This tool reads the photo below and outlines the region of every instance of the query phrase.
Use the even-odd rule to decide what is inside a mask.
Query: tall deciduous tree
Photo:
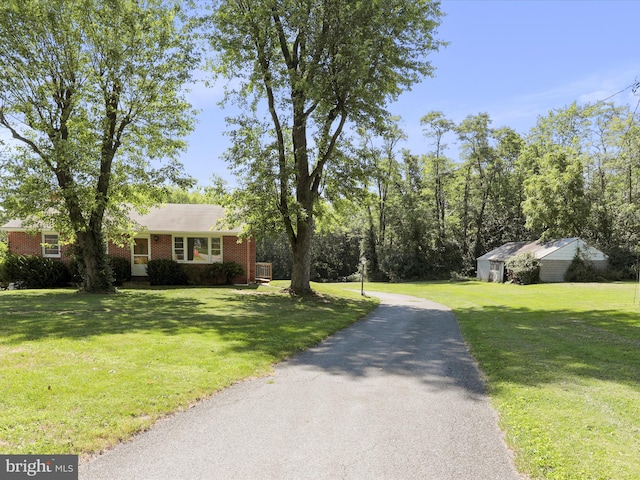
[[[522,155],[534,157],[528,163],[535,165],[529,177],[525,180],[524,185],[526,199],[523,204],[523,210],[526,217],[526,227],[533,231],[540,232],[542,239],[550,239],[571,236],[580,236],[586,224],[589,210],[589,204],[585,196],[583,167],[580,157],[572,148],[556,145],[547,147],[545,152],[541,153],[535,146],[526,148]]]
[[[524,189],[523,184],[526,177],[526,171],[522,168],[518,161],[522,149],[524,145],[524,139],[511,128],[504,127],[493,131],[493,136],[496,141],[495,152],[496,179],[491,194],[491,198],[488,215],[486,221],[486,239],[485,248],[491,249],[510,241],[521,241],[529,238],[530,234],[526,231],[524,214],[522,210],[522,203],[524,199]]]
[[[394,187],[401,179],[400,167],[396,154],[397,146],[406,136],[396,123],[397,119],[393,118],[388,126],[376,137],[369,131],[361,129],[360,133],[362,141],[358,154],[361,162],[369,167],[369,173],[365,182],[365,189],[367,193],[366,209],[367,225],[363,240],[363,256],[366,261],[366,274],[368,279],[375,281],[386,279],[386,274],[382,271],[380,261],[384,253],[388,220],[388,209]]]
[[[447,181],[452,174],[453,169],[451,162],[446,156],[446,151],[447,145],[444,141],[445,136],[454,130],[455,126],[454,122],[446,118],[442,112],[433,111],[422,117],[419,122],[424,126],[425,136],[433,140],[433,150],[428,154],[426,167],[432,184],[433,202],[433,206],[437,220],[437,236],[438,248],[442,248],[446,242],[446,221],[447,209],[446,186]]]
[[[211,41],[214,51],[219,52],[219,72],[231,79],[239,78],[238,97],[249,101],[249,113],[236,120],[235,141],[247,146],[233,149],[230,157],[238,171],[253,174],[242,185],[234,201],[245,215],[243,219],[249,226],[268,225],[277,217],[290,241],[293,259],[291,292],[303,295],[310,291],[310,258],[316,205],[328,176],[334,181],[349,180],[349,172],[340,167],[344,158],[337,154],[347,122],[363,125],[378,124],[386,115],[385,106],[407,88],[434,72],[427,56],[443,44],[434,38],[441,14],[438,1],[372,0],[360,2],[347,2],[343,0],[225,0],[213,3]],[[241,208],[253,205],[259,196],[263,208]],[[255,117],[266,110],[267,122],[261,122]],[[252,188],[260,195],[248,194]]]
[[[46,0],[5,0],[0,9],[0,125],[11,132],[17,146],[3,161],[0,168],[3,172],[0,194],[7,212],[29,221],[32,225],[47,224],[59,231],[75,245],[84,280],[84,291],[113,291],[105,258],[105,233],[113,235],[128,226],[128,209],[148,206],[158,186],[168,181],[182,182],[181,166],[175,161],[175,154],[185,146],[181,138],[192,129],[193,113],[183,97],[182,89],[194,65],[193,46],[178,20],[178,1],[169,5],[161,0]],[[157,168],[150,168],[152,159],[168,160]]]
[[[520,166],[531,174],[525,183],[527,201],[523,203],[528,221],[527,225],[541,233],[549,227],[554,235],[574,235],[578,233],[601,248],[608,250],[619,248],[635,252],[640,226],[637,204],[638,181],[638,126],[636,112],[632,113],[629,107],[600,102],[592,105],[579,106],[574,103],[564,108],[555,110],[540,118],[528,139],[528,146],[524,149],[519,161]],[[554,197],[553,189],[565,190]],[[550,204],[555,201],[562,204],[554,207]],[[537,191],[538,187],[543,189],[545,193]]]

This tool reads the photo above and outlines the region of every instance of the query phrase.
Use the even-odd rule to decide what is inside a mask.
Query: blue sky
[[[418,120],[429,111],[438,110],[457,123],[470,114],[487,112],[493,121],[492,127],[510,126],[521,133],[527,133],[539,116],[576,101],[580,103],[600,101],[640,80],[640,1],[506,1],[458,0],[442,2],[442,10],[446,13],[439,31],[439,39],[451,42],[449,46],[432,55],[431,60],[436,69],[435,78],[427,78],[389,107],[392,113],[402,117],[401,126],[409,137],[402,146],[417,154],[425,153],[430,149],[427,141]],[[196,108],[201,109],[197,129],[189,139],[189,149],[180,157],[188,173],[198,179],[200,185],[207,185],[212,173],[234,182],[221,155],[229,145],[224,118],[228,114],[216,104],[222,96],[219,88],[206,89],[198,85],[189,97]],[[617,103],[635,106],[640,100],[630,88],[610,99]]]

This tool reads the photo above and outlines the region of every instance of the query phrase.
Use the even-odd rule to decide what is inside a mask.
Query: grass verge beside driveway
[[[458,319],[463,335],[486,377],[492,402],[497,410],[509,444],[515,449],[518,469],[534,478],[555,479],[640,479],[640,338],[640,310],[638,306],[637,284],[627,283],[597,284],[548,284],[523,286],[472,281],[456,283],[365,284],[365,291],[378,290],[426,298],[450,306]]]
[[[313,344],[362,317],[376,306],[378,302],[347,293],[340,297],[329,295],[313,298],[292,298],[275,288],[261,287],[257,289],[216,288],[128,289],[117,295],[83,295],[70,290],[9,291],[0,293],[0,452],[16,454],[71,453],[86,456],[107,448],[148,427],[160,417],[188,406],[244,378],[267,374],[273,364]]]

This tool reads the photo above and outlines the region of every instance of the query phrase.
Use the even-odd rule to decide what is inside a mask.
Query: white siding
[[[560,248],[541,259],[540,281],[545,282],[564,282],[564,277],[576,254],[579,248],[582,255],[593,262],[597,271],[604,271],[607,267],[607,257],[600,251],[588,245],[582,239],[574,239],[576,240]]]
[[[477,278],[481,280],[492,282],[504,282],[504,262],[500,261],[492,260],[485,260],[477,259]]]
[[[580,245],[580,240],[576,239],[576,240],[544,256],[544,260],[555,260],[564,261],[568,260],[570,262],[574,259],[577,250]]]
[[[597,263],[604,262],[608,262],[608,259],[604,253],[596,249],[585,244],[581,249],[582,252],[586,252],[588,257],[592,262]]]
[[[592,261],[606,261],[606,256],[598,250],[588,245],[581,239],[576,239],[576,240],[543,257],[546,260],[567,260],[572,261],[575,257],[578,249]]]
[[[504,280],[504,275],[505,263],[501,261],[490,261],[490,272],[489,281],[493,282],[502,283]]]
[[[477,279],[488,281],[490,277],[490,260],[483,260],[477,259]]]
[[[570,260],[549,260],[546,258],[540,261],[540,281],[547,283],[555,283],[564,282],[564,277],[568,269],[572,262],[573,258]]]

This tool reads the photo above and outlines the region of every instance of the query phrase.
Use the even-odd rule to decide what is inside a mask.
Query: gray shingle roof
[[[217,222],[223,218],[225,214],[224,210],[221,206],[205,204],[165,204],[161,206],[152,208],[146,215],[141,215],[134,212],[129,216],[132,220],[146,227],[149,232],[166,233],[172,232],[193,233],[226,232],[239,232],[240,228],[230,229],[217,225]]]
[[[485,260],[504,261],[516,255],[527,253],[533,253],[538,260],[579,239],[574,237],[546,242],[535,241],[527,242],[509,242],[493,250],[478,258],[478,260]]]
[[[240,232],[240,228],[231,229],[216,224],[226,215],[222,206],[206,204],[165,204],[161,206],[154,207],[146,214],[142,215],[132,210],[130,214],[130,219],[145,228],[147,232],[162,233],[195,233],[228,232],[236,233]],[[17,219],[10,221],[0,228],[8,230],[20,230],[25,228],[21,220]]]

